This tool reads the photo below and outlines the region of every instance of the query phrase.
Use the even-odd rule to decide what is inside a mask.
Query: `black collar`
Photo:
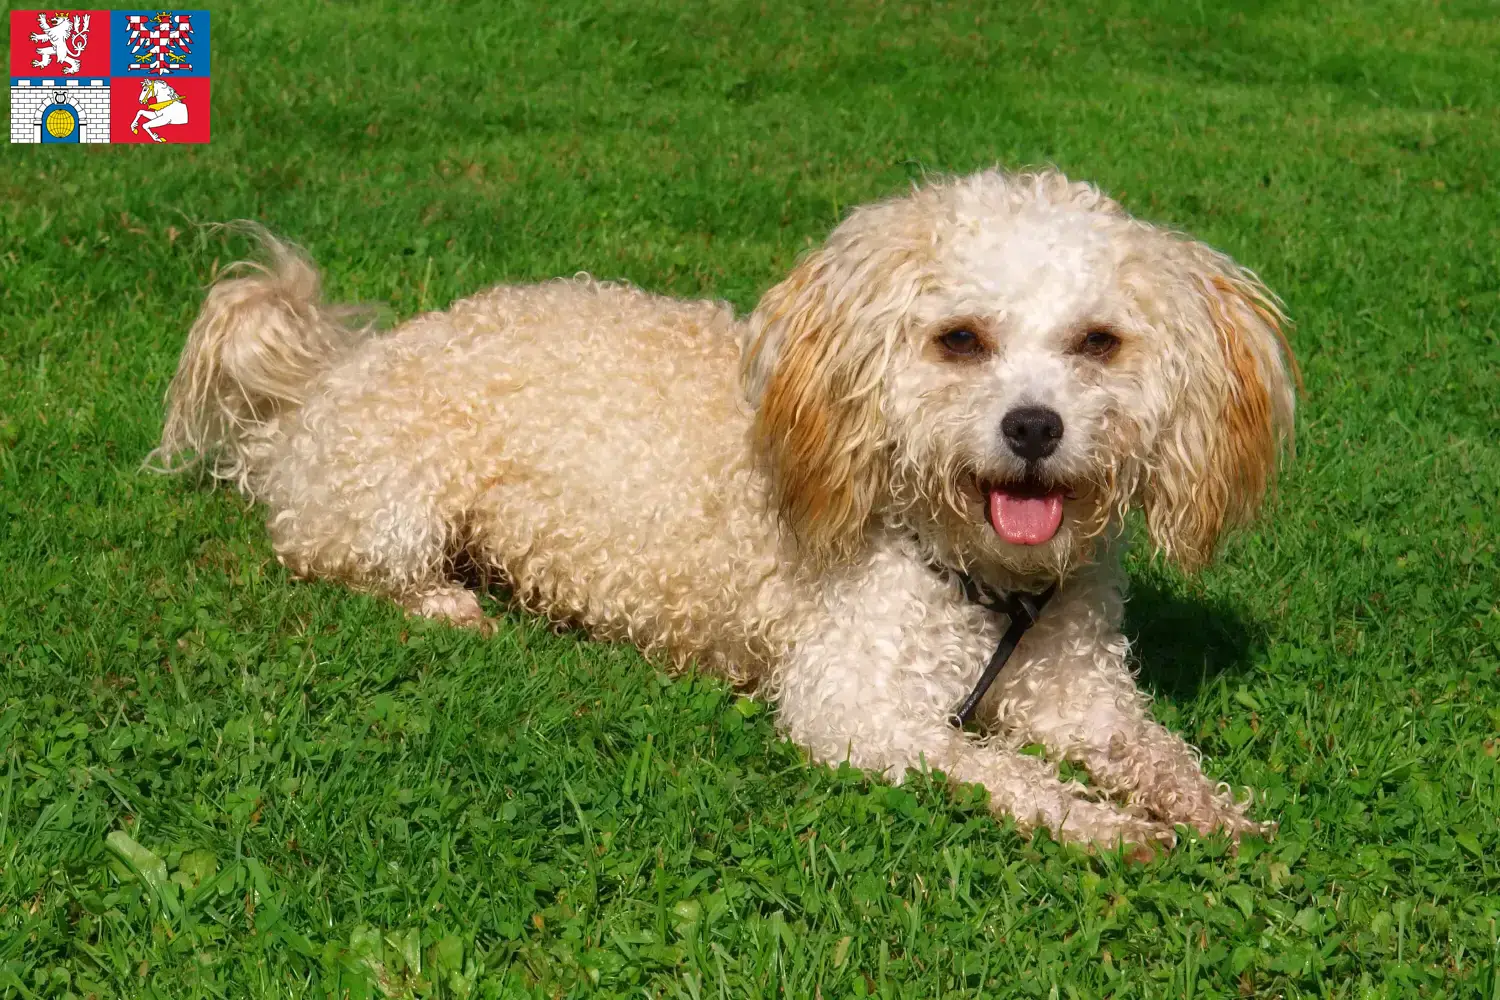
[[[930,564],[935,572],[956,578],[969,601],[1009,617],[1009,625],[973,688],[950,716],[949,721],[956,728],[963,729],[971,721],[980,702],[1013,653],[1022,637],[1036,622],[1045,606],[1057,589],[1056,581],[1040,593],[1020,592],[999,592],[964,572],[935,564]]]

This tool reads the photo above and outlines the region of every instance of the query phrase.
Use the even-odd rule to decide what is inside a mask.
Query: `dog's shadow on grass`
[[[1136,578],[1131,582],[1123,632],[1132,643],[1132,659],[1138,669],[1142,684],[1175,701],[1192,699],[1203,685],[1222,675],[1232,676],[1245,672],[1266,643],[1265,626],[1245,618],[1231,602],[1173,589],[1158,580]]]

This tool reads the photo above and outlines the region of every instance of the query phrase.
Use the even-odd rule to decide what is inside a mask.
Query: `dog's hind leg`
[[[309,404],[304,430],[293,434],[268,478],[265,498],[271,509],[269,526],[277,558],[299,577],[339,580],[357,590],[390,598],[411,613],[468,626],[484,626],[487,622],[476,595],[459,583],[453,561],[464,546],[463,460],[454,454],[427,454],[434,448],[397,441],[387,425],[349,420],[343,412],[324,422],[319,400]]]
[[[476,594],[451,578],[452,534],[439,519],[415,510],[386,509],[369,511],[370,517],[331,523],[324,510],[313,515],[285,510],[272,518],[271,531],[278,559],[298,577],[338,580],[357,590],[389,598],[411,613],[467,626],[484,626],[487,621]],[[342,512],[347,519],[353,512],[346,506]]]
[[[425,617],[445,620],[457,625],[477,627],[484,629],[489,627],[489,623],[475,593],[455,584],[449,584],[420,595],[414,595],[401,602],[409,612]]]
[[[299,576],[336,579],[365,591],[392,598],[413,613],[474,625],[485,623],[477,598],[455,582],[451,560],[460,543],[465,501],[474,493],[472,457],[482,450],[473,440],[481,423],[464,397],[436,393],[468,362],[452,352],[456,332],[444,317],[433,315],[407,325],[405,336],[376,339],[358,310],[323,303],[318,272],[300,250],[246,224],[261,243],[263,263],[244,263],[227,269],[211,290],[191,331],[168,394],[169,408],[161,442],[146,467],[173,473],[205,460],[210,471],[269,507],[272,542],[279,559]]]
[[[476,594],[452,578],[451,568],[455,535],[435,511],[420,509],[422,505],[369,507],[345,504],[339,512],[342,518],[335,522],[327,509],[313,512],[284,510],[271,519],[273,543],[278,559],[300,578],[335,579],[357,590],[392,599],[410,613],[466,626],[483,627],[488,623]]]

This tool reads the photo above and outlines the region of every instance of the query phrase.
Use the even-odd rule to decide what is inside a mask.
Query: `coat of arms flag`
[[[10,138],[13,143],[204,143],[210,140],[210,12],[206,10],[77,10],[51,9],[10,11]]]

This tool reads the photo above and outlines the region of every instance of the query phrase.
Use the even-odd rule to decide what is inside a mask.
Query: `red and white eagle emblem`
[[[192,27],[189,15],[163,11],[154,15],[129,15],[128,20],[128,43],[131,54],[130,70],[140,70],[152,75],[166,75],[176,71],[191,71],[192,65],[188,60],[192,39]]]

